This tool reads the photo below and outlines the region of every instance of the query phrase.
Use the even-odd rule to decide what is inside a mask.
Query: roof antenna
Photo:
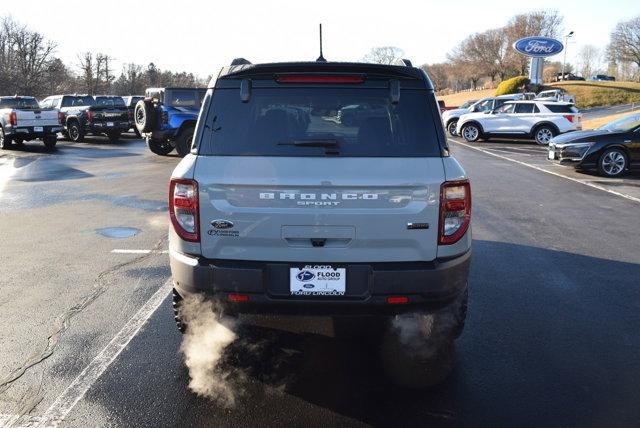
[[[319,31],[320,49],[320,55],[317,59],[316,62],[326,62],[326,60],[323,56],[322,45],[322,25],[320,22],[319,27]]]

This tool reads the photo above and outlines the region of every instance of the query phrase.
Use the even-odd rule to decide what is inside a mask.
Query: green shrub
[[[530,80],[525,76],[517,76],[512,78],[502,81],[498,86],[495,94],[496,96],[515,93],[522,92],[526,85],[530,83]]]

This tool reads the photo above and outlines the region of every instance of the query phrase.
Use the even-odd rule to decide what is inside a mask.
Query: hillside
[[[601,82],[579,81],[571,81],[549,84],[548,87],[561,87],[571,94],[575,94],[578,108],[583,108],[631,103],[636,102],[640,103],[640,83],[632,82]],[[464,92],[443,96],[438,96],[438,99],[444,100],[447,106],[457,106],[470,99],[478,99],[495,95],[495,89],[487,89],[483,90]]]

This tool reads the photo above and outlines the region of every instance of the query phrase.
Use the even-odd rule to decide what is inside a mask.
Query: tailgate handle
[[[313,247],[324,247],[326,240],[325,238],[311,238],[311,242]]]

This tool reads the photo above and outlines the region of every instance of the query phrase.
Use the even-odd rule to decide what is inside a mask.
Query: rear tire
[[[46,150],[50,151],[54,150],[57,142],[57,136],[55,135],[51,135],[43,137],[43,142],[46,149]]]
[[[73,121],[67,125],[67,132],[69,136],[69,139],[74,142],[80,142],[84,141],[84,132],[77,121]]]
[[[148,138],[147,141],[147,145],[151,152],[157,155],[165,156],[174,150],[173,145],[167,140],[163,140],[159,141]]]
[[[3,128],[1,126],[0,128],[0,149],[4,150],[8,150],[11,149],[12,142],[11,137],[6,136]]]
[[[452,120],[448,122],[447,126],[447,130],[451,136],[457,136],[456,132],[457,122],[459,121],[455,120]]]
[[[461,134],[464,139],[468,142],[476,142],[480,138],[481,134],[479,126],[473,123],[464,124],[461,129]]]
[[[537,128],[536,128],[533,134],[535,142],[539,145],[543,145],[544,146],[549,144],[549,141],[558,133],[551,126],[543,125]]]
[[[121,132],[119,131],[112,131],[107,133],[107,136],[110,142],[116,142],[120,139],[121,135]]]
[[[140,100],[136,105],[134,111],[134,117],[135,125],[139,133],[147,133],[151,132],[155,130],[157,125],[156,108],[151,100]]]
[[[195,127],[193,126],[188,126],[183,129],[179,133],[175,140],[175,145],[176,151],[180,157],[183,157],[190,153]]]

